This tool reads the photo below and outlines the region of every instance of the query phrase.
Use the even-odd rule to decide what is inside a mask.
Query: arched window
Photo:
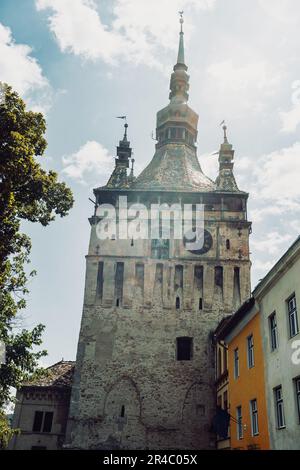
[[[178,295],[176,298],[176,309],[180,309],[180,298]]]
[[[228,238],[226,241],[226,249],[229,250],[230,248],[230,241]]]

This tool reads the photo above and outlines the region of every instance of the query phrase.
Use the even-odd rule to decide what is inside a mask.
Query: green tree
[[[6,344],[6,362],[0,366],[0,411],[10,398],[11,387],[18,387],[25,380],[40,372],[38,365],[39,359],[47,353],[37,349],[41,345],[42,325],[37,325],[32,331],[16,328],[17,320],[20,316],[20,311],[26,307],[26,299],[28,278],[36,273],[26,274],[26,265],[29,261],[31,242],[29,237],[20,231],[20,225],[23,220],[40,223],[45,226],[55,219],[55,215],[66,216],[73,204],[72,192],[63,182],[59,182],[57,174],[52,171],[46,172],[38,161],[45,151],[47,143],[45,139],[46,123],[42,114],[27,110],[24,101],[8,85],[0,83],[1,90],[0,97],[0,340]]]

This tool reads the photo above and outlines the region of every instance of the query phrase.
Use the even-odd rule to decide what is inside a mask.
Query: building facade
[[[219,152],[219,174],[214,182],[203,174],[197,157],[196,148],[198,115],[188,105],[189,78],[184,57],[183,32],[181,28],[177,62],[171,75],[169,104],[157,113],[156,146],[153,159],[136,179],[129,167],[133,162],[126,124],[124,136],[118,147],[115,168],[106,186],[94,189],[96,201],[95,214],[90,218],[91,234],[87,257],[84,302],[69,416],[67,444],[70,448],[101,449],[202,449],[215,447],[215,437],[211,431],[211,423],[215,410],[215,360],[211,336],[219,321],[238,307],[250,295],[250,280],[249,239],[250,223],[247,219],[247,193],[239,190],[233,174],[233,162],[234,152],[224,129],[224,139]],[[183,205],[204,205],[204,242],[196,249],[187,250],[187,233],[179,239],[174,236],[175,226],[173,221],[170,236],[160,236],[136,239],[127,232],[127,238],[120,237],[120,226],[124,219],[120,209],[125,199],[130,207],[129,218],[132,223],[139,211],[139,224],[148,227],[148,220],[144,212],[154,205],[174,204],[182,210]],[[99,229],[105,217],[100,208],[105,202],[118,211],[115,232],[105,239],[99,239]],[[158,224],[161,233],[164,229]]]
[[[12,439],[9,445],[9,449],[14,450],[56,450],[61,449],[65,441],[67,421],[69,409],[72,378],[74,367],[74,361],[62,361],[47,368],[47,376],[25,384],[17,391],[16,402],[12,424],[12,429],[20,429],[20,434],[15,435]]]
[[[265,382],[267,402],[267,413],[271,448],[277,450],[287,450],[300,449],[300,333],[299,329],[300,323],[299,309],[300,299],[300,236],[259,284],[255,289],[253,293],[259,305],[261,316],[261,325],[265,366]]]
[[[218,341],[224,341],[228,348],[228,383],[229,405],[228,409],[231,416],[230,423],[230,448],[234,450],[264,450],[269,449],[269,439],[264,372],[264,362],[260,324],[260,314],[253,297],[250,297],[227,322],[219,327],[216,332]]]
[[[223,318],[214,333],[215,353],[216,353],[215,360],[216,368],[215,366],[216,388],[216,406],[229,413],[229,388],[228,365],[228,347],[224,340],[220,340],[220,334],[226,323],[230,320],[231,316]],[[226,435],[217,435],[217,450],[225,450],[230,449],[230,426],[228,426]]]

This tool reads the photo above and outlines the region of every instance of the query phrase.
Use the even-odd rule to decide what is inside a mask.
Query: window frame
[[[275,411],[276,423],[276,427],[278,430],[285,429],[286,427],[283,396],[282,389],[282,385],[279,385],[273,389],[274,395]],[[278,396],[278,392],[280,392],[280,396]],[[279,413],[279,408],[281,411],[281,413]],[[280,422],[280,417],[282,421]]]
[[[298,316],[297,307],[296,296],[294,292],[286,301],[288,317],[289,337],[290,338],[292,338],[296,336],[299,332],[299,327]],[[293,301],[294,299],[294,308],[290,309],[290,302]],[[295,330],[293,333],[292,329],[292,325],[294,326]],[[291,321],[291,318],[293,318],[293,321]]]
[[[279,345],[278,327],[277,322],[277,317],[276,310],[269,315],[268,320],[269,325],[270,343],[271,351],[275,351],[278,349]],[[273,325],[274,320],[275,321],[275,325]]]
[[[243,430],[242,413],[242,406],[240,405],[236,407],[236,412],[237,436],[237,440],[242,440],[243,438]]]
[[[234,378],[237,379],[238,379],[240,375],[239,358],[239,347],[235,348],[233,352],[234,358]]]
[[[255,364],[254,359],[254,337],[252,333],[247,337],[247,359],[248,369],[249,369],[253,368]]]
[[[296,404],[296,408],[298,420],[298,424],[300,424],[300,376],[293,378],[294,383],[295,393]]]
[[[258,413],[257,398],[250,400],[250,408],[251,428],[251,435],[254,437],[259,435],[258,415]]]
[[[194,346],[193,337],[183,336],[176,338],[176,361],[182,362],[183,361],[192,361],[193,359]],[[179,341],[184,339],[185,340],[189,340],[190,344],[190,353],[189,358],[183,358],[179,359]]]
[[[35,433],[40,433],[49,434],[52,432],[54,413],[53,411],[47,411],[35,410],[34,413],[33,423],[32,428],[32,432]],[[41,417],[40,424],[39,426],[35,426],[36,424],[38,413]],[[47,431],[46,429],[47,426]]]

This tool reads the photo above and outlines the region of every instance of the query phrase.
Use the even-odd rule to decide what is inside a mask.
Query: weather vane
[[[126,123],[127,121],[127,116],[125,115],[121,115],[123,116],[116,116],[116,118],[120,119],[124,119]]]

